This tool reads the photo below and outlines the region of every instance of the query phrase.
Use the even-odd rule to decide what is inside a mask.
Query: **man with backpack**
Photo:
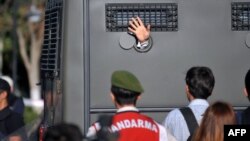
[[[165,128],[169,130],[175,138],[179,141],[185,141],[190,140],[192,135],[203,117],[203,115],[209,104],[206,99],[212,94],[212,91],[214,87],[215,81],[214,76],[210,68],[201,66],[202,67],[198,66],[199,67],[193,67],[189,69],[186,75],[186,95],[188,99],[190,102],[188,106],[184,108],[179,109],[175,109],[168,114],[165,119],[163,125],[164,123]]]

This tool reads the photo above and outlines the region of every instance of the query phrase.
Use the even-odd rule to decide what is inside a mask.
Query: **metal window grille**
[[[232,24],[232,30],[237,31],[249,31],[250,29],[250,2],[234,2],[232,3],[231,4],[231,15],[232,13],[231,17],[232,21],[231,26]]]
[[[178,7],[176,3],[136,3],[130,4],[126,3],[126,4],[122,3],[116,4],[118,3],[109,3],[105,5],[106,19],[106,31],[111,32],[120,32],[127,31],[128,25],[129,20],[133,17],[139,16],[141,18],[145,25],[151,24],[151,31],[177,31],[178,29]]]
[[[40,64],[41,74],[42,77],[49,76],[57,76],[59,75],[60,67],[60,58],[61,44],[62,18],[62,14],[63,0],[48,0],[46,4],[45,15],[45,22],[44,41],[41,56]]]

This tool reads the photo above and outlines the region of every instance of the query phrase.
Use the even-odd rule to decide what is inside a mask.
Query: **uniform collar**
[[[196,99],[192,100],[188,106],[200,105],[209,106],[209,104],[207,100],[203,99]]]
[[[132,106],[127,106],[123,107],[117,110],[117,113],[123,112],[132,111],[139,112],[139,111],[136,107]]]

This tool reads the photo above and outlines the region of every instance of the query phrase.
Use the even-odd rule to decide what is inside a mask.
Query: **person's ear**
[[[189,86],[187,84],[185,87],[187,97],[189,101],[193,100],[194,98],[192,94],[190,92]]]
[[[189,96],[190,94],[190,92],[188,84],[187,86],[186,84],[185,89],[186,92]]]
[[[247,98],[248,95],[248,93],[245,87],[244,90],[244,94]]]
[[[137,95],[137,100],[140,100],[141,99],[141,95],[139,95],[138,97]]]
[[[110,96],[113,103],[115,103],[115,98],[113,93],[111,92],[110,91]]]

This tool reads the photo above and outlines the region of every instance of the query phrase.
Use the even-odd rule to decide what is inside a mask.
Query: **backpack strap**
[[[243,112],[241,111],[237,111],[235,114],[237,122],[237,124],[242,124],[242,116]]]
[[[247,108],[247,109],[242,112],[241,123],[242,124],[250,124],[250,107]]]
[[[184,107],[186,108],[181,108],[180,110],[185,120],[189,130],[191,136],[193,134],[195,130],[198,126],[198,124],[194,115],[192,111],[189,107]]]

